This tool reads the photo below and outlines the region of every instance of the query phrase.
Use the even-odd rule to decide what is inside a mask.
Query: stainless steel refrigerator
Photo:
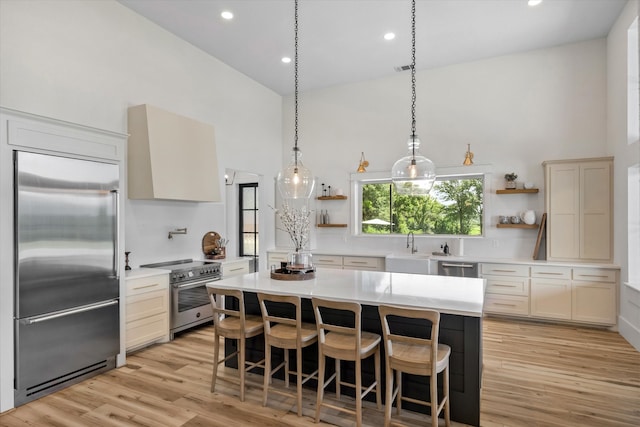
[[[14,155],[15,259],[15,404],[20,405],[114,367],[119,348],[118,191],[119,165],[35,153],[15,151]]]

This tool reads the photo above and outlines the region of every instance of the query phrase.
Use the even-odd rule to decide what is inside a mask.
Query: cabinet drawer
[[[504,277],[486,276],[483,278],[487,279],[486,293],[490,294],[514,295],[529,296],[529,279],[520,277],[510,277],[506,276]]]
[[[169,288],[169,279],[168,274],[164,274],[160,275],[156,275],[126,280],[126,293],[127,297],[144,293],[167,289]]]
[[[169,317],[168,313],[164,313],[126,323],[126,348],[127,350],[158,340],[166,338],[169,330]]]
[[[285,252],[269,252],[267,256],[267,258],[269,266],[274,265],[276,265],[279,269],[281,261],[282,262],[287,262],[288,260],[287,253]]]
[[[510,314],[528,316],[529,312],[529,300],[527,296],[505,295],[500,295],[490,294],[485,297],[484,308],[484,312],[491,313]]]
[[[248,274],[249,272],[249,261],[243,261],[241,262],[235,262],[227,264],[223,264],[222,269],[222,278],[226,278],[239,275]]]
[[[571,268],[566,267],[546,266],[531,266],[531,277],[539,278],[556,279],[571,279]]]
[[[529,266],[525,265],[498,264],[486,264],[484,262],[481,266],[481,274],[484,275],[520,276],[525,277],[529,277]]]
[[[341,268],[343,263],[343,256],[325,255],[313,255],[313,264],[321,266],[336,266]]]
[[[376,257],[353,257],[345,256],[343,263],[345,267],[350,267],[367,269],[384,270],[384,259]]]
[[[573,268],[573,280],[596,282],[609,282],[616,283],[616,271],[614,270],[593,268]]]
[[[168,290],[158,290],[160,291],[149,292],[142,294],[132,296],[127,298],[126,309],[126,323],[159,314],[168,313],[169,306],[168,299]]]

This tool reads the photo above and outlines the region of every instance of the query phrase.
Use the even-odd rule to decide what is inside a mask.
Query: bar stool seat
[[[264,365],[265,358],[255,363],[246,361],[246,340],[264,333],[264,325],[261,316],[249,315],[245,314],[244,294],[241,290],[211,287],[207,286],[208,293],[213,311],[215,339],[214,344],[214,356],[211,386],[211,392],[214,392],[217,378],[218,365],[237,355],[240,381],[240,400],[245,401],[245,373]],[[219,361],[220,343],[220,338],[239,340],[237,350]],[[225,308],[223,300],[227,296],[237,298],[239,310]]]
[[[385,401],[385,417],[384,426],[388,427],[391,422],[391,410],[394,399],[396,400],[397,414],[401,413],[402,400],[431,407],[432,427],[438,427],[438,415],[444,410],[445,426],[450,427],[449,374],[449,361],[451,350],[449,346],[438,342],[439,332],[440,313],[434,310],[418,309],[381,305],[379,311],[382,326],[385,351],[386,396]],[[402,373],[429,377],[430,400],[421,400],[408,397],[402,395]],[[422,319],[430,323],[430,329],[429,338],[425,338],[403,335],[396,332],[393,326],[394,322],[402,318],[409,319]],[[440,402],[438,398],[437,383],[437,375],[442,371],[443,385],[443,396]],[[395,386],[393,371],[395,371]]]
[[[296,388],[297,415],[302,417],[302,385],[310,379],[317,378],[317,370],[310,374],[302,373],[302,349],[310,346],[317,342],[318,334],[316,324],[301,322],[301,300],[299,296],[258,293],[258,298],[261,309],[265,336],[265,368],[263,394],[263,407],[267,404],[268,395],[270,391],[286,395],[291,395],[289,393],[270,387],[272,375],[284,367],[285,377],[285,386],[289,388],[289,374],[296,374]],[[284,361],[271,370],[271,355],[272,347],[284,349]],[[275,315],[270,310],[271,303],[278,303],[283,307],[289,307],[294,309],[293,316]],[[291,371],[289,364],[289,350],[296,350],[296,371]]]
[[[380,335],[361,330],[362,316],[362,308],[359,303],[353,302],[334,301],[320,298],[312,298],[318,331],[319,365],[317,400],[315,422],[319,423],[321,407],[326,407],[336,410],[356,415],[356,426],[360,427],[362,423],[362,399],[370,392],[375,390],[377,407],[381,410],[380,377],[380,347],[381,339]],[[355,389],[355,411],[342,406],[334,405],[324,402],[324,390],[335,378],[336,396],[340,400],[341,386],[348,386]],[[324,318],[322,314],[325,310],[340,311],[344,314],[352,313],[354,321],[354,327],[345,326]],[[362,360],[369,358],[374,355],[375,380],[367,387],[362,387]],[[341,380],[340,364],[342,360],[355,362],[355,384],[348,383]],[[325,381],[325,374],[326,356],[335,359],[335,373]]]

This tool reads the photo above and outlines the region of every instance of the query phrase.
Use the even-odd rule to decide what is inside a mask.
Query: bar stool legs
[[[291,394],[270,387],[272,375],[284,367],[285,381],[285,386],[289,388],[289,374],[296,373],[296,399],[298,416],[302,416],[302,385],[311,378],[316,378],[317,371],[310,374],[302,373],[302,350],[307,347],[317,342],[317,330],[314,324],[305,323],[301,321],[301,302],[300,297],[258,293],[258,298],[260,305],[264,324],[265,344],[265,365],[263,399],[263,406],[266,406],[270,389],[274,392],[289,395]],[[270,303],[279,304],[281,308],[288,305],[295,309],[294,316],[286,317],[270,313]],[[272,347],[282,348],[284,352],[284,361],[272,369],[271,362]],[[290,350],[296,350],[296,372],[290,371]]]
[[[244,296],[243,291],[224,288],[207,287],[208,293],[213,311],[215,337],[214,346],[214,355],[211,385],[211,392],[214,392],[217,379],[218,365],[237,355],[240,386],[240,400],[245,401],[245,373],[257,367],[264,367],[264,360],[253,362],[246,362],[246,339],[261,335],[264,330],[261,316],[245,315]],[[238,350],[220,360],[220,337],[238,340]],[[237,298],[239,308],[235,310],[228,308],[222,308],[221,299],[227,296]]]
[[[315,422],[319,422],[322,407],[326,407],[356,415],[357,427],[362,426],[362,399],[371,391],[375,390],[378,409],[382,409],[380,390],[380,347],[381,337],[376,334],[361,331],[361,307],[360,303],[334,301],[318,298],[312,299],[318,332],[319,365],[317,398]],[[355,411],[350,409],[324,402],[324,390],[334,379],[336,387],[336,398],[340,398],[340,389],[343,385],[355,388]],[[354,327],[342,326],[323,320],[322,313],[325,309],[338,310],[354,315]],[[365,389],[362,385],[362,360],[370,357],[374,355],[375,371],[375,381]],[[355,362],[355,384],[343,382],[341,377],[340,364],[342,360]],[[325,382],[326,356],[335,359],[335,372]]]
[[[386,380],[385,427],[390,426],[393,401],[396,400],[397,414],[400,414],[403,400],[431,407],[432,427],[438,427],[438,415],[443,411],[446,426],[450,427],[449,372],[449,359],[451,351],[450,347],[438,342],[440,314],[436,311],[423,309],[412,309],[380,305],[379,310],[382,326],[385,349]],[[408,397],[402,395],[402,372],[429,377],[430,400],[420,400]],[[422,319],[426,321],[426,327],[425,334],[429,334],[429,338],[424,338],[404,335],[394,332],[394,328],[390,327],[389,317],[398,318]],[[437,376],[441,371],[443,378],[443,393],[442,400],[438,399]],[[396,384],[394,389],[394,370]]]

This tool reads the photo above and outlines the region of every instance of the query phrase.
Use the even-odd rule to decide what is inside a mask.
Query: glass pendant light
[[[419,153],[420,141],[416,134],[416,121],[415,117],[416,97],[415,56],[415,0],[412,0],[412,60],[411,69],[412,91],[412,103],[411,107],[412,123],[411,134],[407,143],[408,147],[408,154],[395,162],[392,168],[392,180],[395,185],[398,194],[418,196],[424,196],[428,195],[432,188],[436,177],[435,170],[435,166],[433,162]]]
[[[302,154],[298,146],[298,0],[295,0],[295,16],[294,31],[295,35],[294,66],[294,80],[295,84],[294,97],[295,122],[294,127],[294,145],[289,164],[277,174],[277,186],[281,194],[284,199],[299,199],[310,198],[313,192],[315,181],[309,169],[304,166],[301,160]]]

